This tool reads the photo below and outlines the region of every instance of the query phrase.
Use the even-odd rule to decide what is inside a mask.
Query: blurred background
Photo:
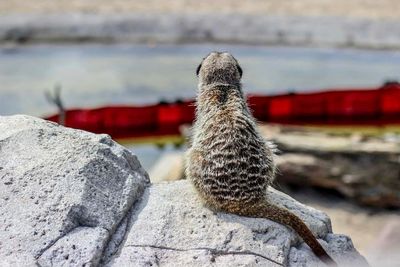
[[[154,182],[183,179],[182,155],[193,117],[193,100],[197,91],[195,69],[205,55],[215,50],[232,52],[244,70],[243,87],[255,116],[260,122],[260,130],[266,137],[276,142],[281,152],[277,160],[280,169],[276,187],[302,202],[328,213],[331,218],[334,232],[349,235],[357,248],[373,266],[398,266],[400,245],[400,86],[395,82],[400,80],[400,2],[395,0],[294,0],[255,0],[249,1],[227,0],[216,1],[168,0],[131,1],[121,0],[42,0],[38,1],[0,0],[0,115],[27,114],[52,120],[76,128],[108,134],[135,152]]]

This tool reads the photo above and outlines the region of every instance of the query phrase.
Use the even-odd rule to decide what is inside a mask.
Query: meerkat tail
[[[266,218],[290,227],[298,233],[320,259],[327,264],[336,266],[336,264],[319,243],[306,225],[302,220],[286,209],[267,203],[265,189],[273,183],[274,176],[273,155],[276,150],[272,143],[265,141],[257,131],[255,122],[246,103],[241,86],[241,80],[243,72],[237,60],[227,52],[213,52],[203,59],[196,72],[199,79],[199,91],[196,101],[196,117],[193,136],[193,143],[187,155],[187,175],[192,181],[202,198],[209,206],[219,210],[250,217]],[[240,164],[236,164],[235,159],[241,159]],[[234,180],[228,178],[236,176]]]
[[[330,266],[337,266],[336,262],[329,256],[325,250],[317,240],[311,231],[305,223],[297,216],[288,210],[284,208],[279,207],[275,205],[261,203],[263,204],[256,205],[251,208],[247,207],[248,208],[242,210],[243,215],[251,217],[260,217],[272,220],[279,223],[290,227],[297,232],[297,233],[312,250],[316,256],[326,264]]]

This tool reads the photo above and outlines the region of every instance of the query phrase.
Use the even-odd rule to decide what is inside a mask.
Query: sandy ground
[[[259,0],[246,1],[238,0],[204,0],[200,1],[194,0],[171,0],[167,1],[157,0],[138,1],[116,0],[43,0],[37,1],[15,0],[0,0],[0,14],[19,13],[49,13],[72,12],[96,13],[135,12],[214,12],[235,13],[260,14],[314,16],[338,16],[357,17],[375,19],[400,19],[400,1],[396,0],[337,0],[333,1],[329,0],[271,0],[267,1]]]
[[[371,266],[383,266],[390,267],[399,266],[400,258],[399,252],[400,250],[400,211],[379,210],[363,207],[339,197],[309,189],[302,189],[301,191],[295,192],[288,192],[292,197],[301,202],[327,213],[331,219],[333,232],[337,234],[344,234],[350,236],[356,249],[364,256],[366,257]]]

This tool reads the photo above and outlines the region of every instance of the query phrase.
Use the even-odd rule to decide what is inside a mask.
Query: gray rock
[[[0,266],[29,266],[37,264],[44,266],[91,266],[99,263],[111,237],[130,210],[134,203],[141,195],[149,181],[146,173],[135,156],[130,152],[114,142],[106,135],[97,135],[82,131],[66,128],[53,123],[27,116],[0,117]]]
[[[216,213],[202,205],[189,181],[184,180],[171,183],[163,183],[147,187],[149,178],[134,155],[114,142],[107,135],[97,135],[78,130],[69,129],[52,123],[26,116],[0,117],[0,266],[211,266],[323,266],[311,251],[292,230],[280,224],[264,219],[249,218],[223,213]],[[323,213],[301,204],[274,189],[268,189],[269,199],[292,210],[306,222],[324,247],[343,266],[367,266],[365,259],[355,250],[350,239],[345,236],[332,234],[330,219]]]
[[[206,208],[202,205],[189,181],[184,180],[171,183],[162,183],[152,186],[146,190],[140,203],[135,206],[129,222],[129,231],[118,252],[106,259],[106,266],[320,266],[324,266],[292,230],[284,226],[266,219],[248,218],[230,214],[216,213]],[[333,234],[330,221],[326,214],[301,204],[284,194],[273,189],[269,189],[268,193],[271,201],[287,207],[301,217],[318,237],[320,242],[340,265],[357,266],[368,266],[367,262],[355,249],[350,239],[346,236]]]

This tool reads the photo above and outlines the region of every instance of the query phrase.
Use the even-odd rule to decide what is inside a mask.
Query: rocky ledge
[[[187,180],[150,186],[148,177],[135,156],[105,135],[96,135],[82,131],[65,128],[56,124],[26,116],[0,117],[0,266],[233,266],[324,266],[293,231],[284,226],[265,219],[246,218],[230,214],[212,212],[203,206]],[[349,237],[333,234],[329,217],[321,212],[301,204],[282,193],[270,188],[268,192],[271,201],[284,206],[296,213],[306,222],[327,250],[341,265],[356,266],[368,266],[367,262],[355,249]]]

